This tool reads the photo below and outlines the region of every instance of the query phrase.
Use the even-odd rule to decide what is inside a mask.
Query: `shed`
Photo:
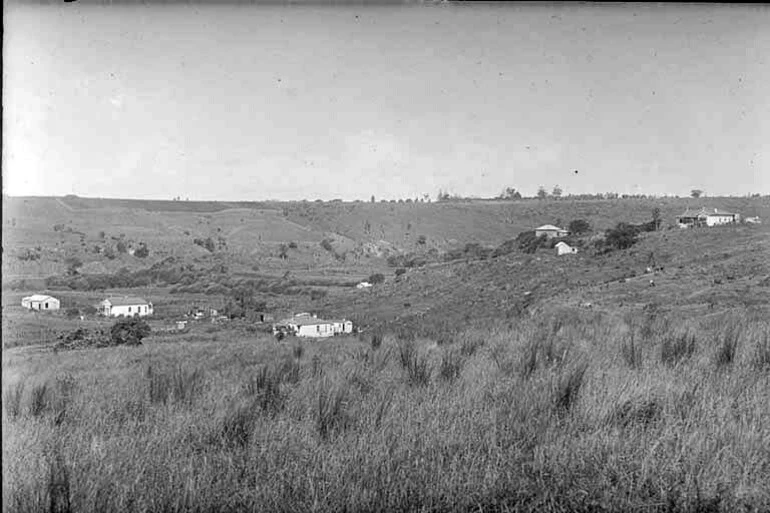
[[[48,295],[38,294],[34,294],[34,295],[23,298],[21,302],[22,306],[31,310],[43,311],[60,310],[60,302],[58,299]]]
[[[574,254],[578,252],[578,248],[572,247],[563,241],[559,241],[555,246],[556,251],[558,256],[569,254]]]

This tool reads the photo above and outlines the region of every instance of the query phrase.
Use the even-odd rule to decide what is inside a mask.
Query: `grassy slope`
[[[596,312],[576,312],[559,320],[522,321],[509,330],[463,333],[449,346],[418,339],[411,354],[406,343],[387,338],[379,349],[350,337],[320,342],[275,344],[273,340],[231,331],[151,338],[141,347],[67,352],[3,352],[3,506],[6,511],[37,511],[48,508],[52,496],[79,511],[220,511],[224,510],[321,511],[467,510],[568,511],[759,511],[768,510],[770,385],[770,327],[764,318],[743,313],[688,324],[695,341],[692,351],[671,358],[664,347],[681,334],[661,317],[640,318],[638,327]],[[732,360],[720,355],[733,327],[739,341]]]

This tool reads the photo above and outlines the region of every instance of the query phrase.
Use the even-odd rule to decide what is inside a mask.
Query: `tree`
[[[507,187],[503,192],[501,195],[502,200],[503,199],[514,200],[522,198],[521,194],[516,189],[511,187]]]
[[[661,217],[661,213],[660,208],[656,207],[652,209],[652,221],[654,225],[654,229],[658,231],[662,222]]]
[[[577,219],[570,222],[568,227],[568,231],[573,234],[578,235],[589,232],[591,228],[589,223],[585,220],[581,219]]]
[[[557,185],[553,188],[552,192],[552,196],[555,198],[557,198],[561,197],[563,191],[559,185]]]
[[[690,194],[692,198],[699,198],[703,194],[703,190],[699,189],[692,189]]]
[[[374,285],[376,284],[383,283],[385,279],[384,275],[380,273],[376,273],[372,275],[368,278],[368,282]]]
[[[373,194],[370,199],[371,204],[372,203],[375,203],[375,197]]]
[[[149,250],[147,246],[144,242],[139,243],[139,248],[135,251],[134,256],[138,258],[146,258],[149,254]]]
[[[288,247],[287,245],[282,243],[279,247],[279,257],[282,259],[288,259]]]
[[[540,186],[537,192],[537,197],[542,200],[542,199],[546,199],[548,194],[544,186]]]
[[[120,319],[111,327],[110,332],[111,341],[115,345],[137,345],[141,344],[141,340],[151,333],[151,328],[145,321],[138,317],[132,317],[125,319]]]
[[[77,275],[79,273],[78,270],[83,264],[78,257],[67,257],[64,262],[67,267],[67,274],[71,276]]]
[[[120,253],[125,253],[127,252],[127,248],[125,243],[122,239],[117,242],[116,248],[119,254]]]
[[[636,243],[639,230],[637,227],[626,223],[618,223],[615,228],[607,230],[605,238],[607,244],[614,249],[620,249],[620,250],[629,248]]]

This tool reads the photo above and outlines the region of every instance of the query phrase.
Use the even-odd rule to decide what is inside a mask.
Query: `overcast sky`
[[[67,195],[169,199],[175,196],[212,200],[405,198],[445,190],[464,195],[493,196],[508,185],[533,195],[539,186],[560,185],[566,193],[596,192],[688,194],[691,188],[704,189],[708,195],[770,192],[770,10],[767,6],[577,5],[486,4],[402,6],[245,5],[99,6],[80,2],[50,6],[6,4],[3,79],[3,189],[10,195]]]

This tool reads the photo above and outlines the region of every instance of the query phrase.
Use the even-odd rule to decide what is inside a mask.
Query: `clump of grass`
[[[471,337],[467,336],[463,338],[460,348],[462,355],[469,357],[473,356],[479,348],[483,347],[485,343],[484,339],[480,337]]]
[[[323,365],[320,356],[316,353],[311,360],[311,375],[315,377],[319,377],[323,375],[324,371]]]
[[[421,386],[429,383],[431,371],[428,359],[426,356],[418,354],[415,344],[411,341],[402,341],[398,347],[398,351],[399,361],[403,369],[406,371],[407,381],[410,385]]]
[[[272,415],[278,413],[284,407],[284,398],[281,392],[281,375],[280,371],[272,371],[268,366],[262,366],[253,377],[252,375],[245,384],[244,388],[247,395],[255,398],[255,405],[262,411]]]
[[[9,419],[16,419],[22,414],[22,402],[24,387],[24,382],[21,381],[6,388],[3,395],[3,404],[5,408],[6,414]]]
[[[283,381],[294,384],[300,381],[300,377],[301,365],[299,360],[287,358],[283,362],[276,370],[276,376],[279,381]]]
[[[534,373],[537,368],[537,360],[538,348],[535,343],[530,342],[523,347],[523,350],[518,362],[518,369],[520,374],[525,378],[529,378]]]
[[[304,353],[304,348],[301,344],[297,343],[299,344],[294,345],[292,349],[292,353],[294,357],[297,361],[301,360],[302,357]]]
[[[328,439],[332,434],[345,430],[351,423],[351,419],[347,413],[346,408],[347,404],[347,390],[343,387],[333,386],[326,382],[322,382],[318,390],[315,414],[315,423],[316,429],[322,439]]]
[[[48,385],[47,383],[34,385],[31,391],[30,399],[28,409],[29,414],[34,417],[42,415],[48,408],[50,395]]]
[[[145,375],[150,403],[166,404],[171,400],[177,403],[191,405],[195,398],[203,391],[204,374],[201,369],[188,370],[178,366],[170,370],[158,371],[148,364]]]
[[[247,446],[252,435],[255,409],[251,403],[245,404],[231,404],[221,421],[219,425],[219,434],[225,446],[230,447],[238,447],[242,448]]]
[[[755,346],[753,360],[754,366],[759,369],[770,369],[770,330],[766,329],[763,332],[755,337]]]
[[[641,368],[643,360],[642,346],[636,342],[636,335],[633,330],[628,336],[621,341],[620,352],[622,358],[628,367],[632,369],[637,369]]]
[[[370,345],[373,350],[376,350],[381,347],[383,340],[383,336],[381,333],[377,332],[378,333],[373,333],[370,338]]]
[[[46,483],[46,490],[48,498],[48,513],[68,513],[72,511],[70,499],[70,481],[69,472],[60,451],[57,445],[53,450],[53,454],[49,457],[48,468],[48,477]]]
[[[718,340],[716,353],[714,355],[714,364],[718,367],[724,367],[730,365],[734,362],[741,333],[738,325],[733,323],[724,328],[719,335]]]
[[[442,380],[450,382],[455,380],[460,377],[464,361],[461,354],[453,350],[443,352],[439,368],[439,376]]]
[[[552,392],[552,399],[554,408],[559,412],[565,413],[570,411],[574,406],[578,399],[588,365],[588,362],[582,362],[571,368],[561,373],[556,382]]]
[[[662,363],[668,366],[673,366],[682,361],[691,357],[694,353],[697,346],[695,335],[689,328],[681,332],[669,334],[663,338],[660,348],[660,359]]]
[[[636,425],[647,426],[657,421],[662,417],[663,410],[663,406],[658,400],[654,399],[635,400],[631,399],[627,400],[617,405],[608,416],[607,420],[608,424],[625,428]]]

